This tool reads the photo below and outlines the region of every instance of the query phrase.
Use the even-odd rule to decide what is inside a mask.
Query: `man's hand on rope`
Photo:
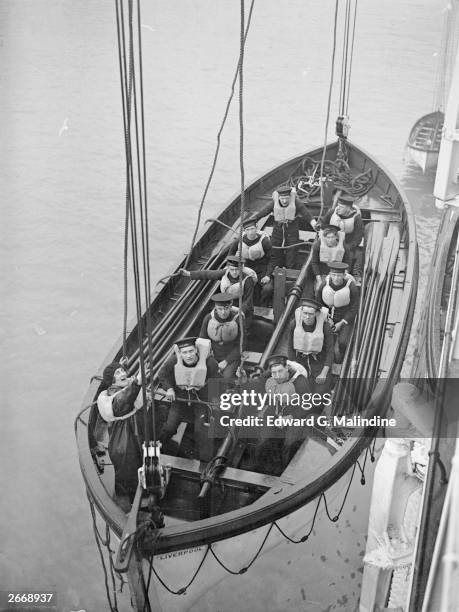
[[[269,281],[270,283],[270,277],[266,275],[267,276],[262,277],[260,281],[261,284],[264,285],[268,283]]]
[[[179,273],[182,277],[183,276],[189,277],[191,274],[192,273],[183,268],[181,268],[179,269]]]

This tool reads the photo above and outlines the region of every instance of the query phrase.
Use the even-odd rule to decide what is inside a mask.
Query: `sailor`
[[[138,478],[137,470],[142,464],[143,458],[141,446],[141,440],[143,440],[143,413],[139,393],[141,386],[141,377],[140,373],[133,377],[129,378],[125,369],[119,362],[114,361],[104,369],[102,383],[107,388],[99,394],[97,401],[98,410],[101,417],[108,423],[109,435],[108,450],[115,474],[115,493],[122,505],[126,503],[126,495],[132,505],[137,488]],[[135,436],[138,431],[139,437]]]
[[[362,240],[364,233],[364,227],[359,207],[355,203],[355,199],[351,196],[345,193],[338,196],[335,207],[327,212],[321,221],[324,224],[332,224],[339,227],[345,234],[344,244],[349,250],[351,255],[350,268],[351,273],[355,276],[361,276],[362,268],[362,253],[358,248]]]
[[[256,221],[272,213],[274,217],[274,222],[271,240],[273,247],[290,247],[284,249],[278,248],[274,249],[271,257],[270,270],[270,275],[276,266],[282,267],[282,266],[293,269],[297,267],[297,247],[292,247],[291,246],[299,243],[299,222],[300,218],[311,225],[313,229],[316,223],[304,204],[296,197],[296,189],[288,187],[282,187],[272,193],[272,201],[255,215],[252,217]]]
[[[249,219],[243,222],[242,251],[242,257],[245,261],[245,265],[255,271],[260,282],[266,275],[267,268],[271,255],[272,246],[270,237],[263,232],[258,230],[256,221],[253,219]],[[235,241],[230,250],[230,254],[238,257],[239,245],[238,241]]]
[[[351,255],[349,250],[345,244],[345,234],[335,225],[330,224],[323,227],[312,247],[311,263],[312,271],[315,277],[316,290],[328,273],[328,263],[332,261],[344,262],[350,264],[351,260]]]
[[[158,372],[158,377],[161,389],[165,390],[165,400],[171,402],[166,421],[161,430],[159,438],[162,443],[167,443],[177,431],[180,422],[194,422],[196,433],[203,419],[207,414],[207,408],[205,404],[208,400],[208,381],[219,377],[218,365],[215,360],[210,354],[210,341],[192,337],[188,337],[177,341],[173,348],[173,353],[165,362]]]
[[[214,307],[212,311],[204,317],[199,336],[201,338],[210,340],[213,355],[218,364],[218,368],[224,379],[231,380],[234,378],[241,359],[240,346],[240,340],[241,326],[240,317],[245,315],[239,315],[239,309],[232,305],[232,299],[230,295],[224,293],[220,293],[212,296]]]
[[[245,261],[245,265],[255,271],[259,282],[255,285],[254,296],[256,301],[260,300],[262,304],[266,302],[266,298],[265,293],[260,288],[270,282],[270,277],[267,273],[267,269],[272,255],[272,249],[271,240],[268,235],[261,231],[258,231],[255,219],[249,219],[243,222],[242,251],[242,256]],[[238,257],[239,251],[239,242],[235,241],[230,250],[230,254]]]
[[[188,276],[193,279],[198,280],[215,280],[220,279],[220,291],[231,297],[235,305],[237,305],[239,296],[241,289],[239,279],[239,258],[235,256],[228,256],[226,260],[226,268],[219,270],[207,270],[189,271],[184,269],[180,269],[180,273],[184,276]],[[253,296],[255,283],[257,282],[257,276],[253,269],[246,267],[244,258],[242,261],[242,312],[245,316],[246,326],[249,329],[253,315]]]
[[[305,417],[308,413],[302,406],[302,397],[311,392],[306,370],[299,364],[288,360],[285,354],[277,354],[270,356],[267,363],[268,372],[265,376],[264,389],[270,399],[266,410],[263,414],[264,422],[256,452],[257,469],[263,468],[274,473],[279,473],[284,469],[301,441],[306,435],[307,429],[299,426],[285,425],[271,426],[267,424],[267,416],[280,417],[284,419]],[[274,444],[274,448],[281,450],[276,462],[275,452],[271,454],[273,448],[272,439],[280,439],[280,444]]]
[[[356,285],[352,276],[347,273],[349,267],[347,263],[341,262],[331,262],[328,264],[330,272],[325,279],[317,289],[316,299],[329,309],[330,317],[332,321],[332,331],[336,334],[335,351],[335,362],[341,362],[351,337],[354,323],[358,311],[359,303],[359,290]]]
[[[303,299],[301,305],[295,310],[295,319],[290,323],[289,336],[289,358],[298,362],[305,367],[309,375],[308,379],[312,392],[322,394],[331,392],[332,386],[332,374],[331,370],[334,354],[334,337],[328,320],[328,309],[313,299]]]

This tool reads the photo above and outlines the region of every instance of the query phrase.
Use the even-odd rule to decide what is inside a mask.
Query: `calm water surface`
[[[4,359],[1,370],[3,396],[0,435],[2,536],[0,550],[0,589],[57,589],[60,610],[106,610],[104,588],[73,436],[73,421],[88,383],[121,331],[124,194],[123,141],[113,2],[84,3],[67,0],[0,0],[1,213],[0,280],[3,293],[0,332]],[[197,208],[211,164],[216,137],[238,55],[239,5],[221,0],[163,0],[143,6],[143,22],[149,194],[154,279],[158,279],[189,245]],[[422,266],[427,265],[438,219],[432,203],[433,176],[424,177],[404,160],[404,144],[411,125],[430,109],[445,0],[382,0],[360,4],[350,105],[353,140],[378,158],[404,185],[417,213]],[[256,4],[247,47],[245,73],[245,158],[247,182],[286,159],[322,143],[331,53],[332,0],[318,2],[265,0]],[[370,486],[356,490],[349,511],[358,520],[343,518],[333,538],[328,538],[332,527],[323,526],[323,535],[300,551],[280,546],[275,570],[265,559],[246,578],[226,581],[193,610],[296,610],[349,610],[357,603]],[[239,187],[238,124],[235,110],[228,121],[219,164],[203,218],[212,217]],[[346,574],[335,549],[323,554],[336,534],[348,563]],[[271,571],[279,572],[279,582],[264,579]],[[333,122],[338,110],[335,102],[331,115]]]

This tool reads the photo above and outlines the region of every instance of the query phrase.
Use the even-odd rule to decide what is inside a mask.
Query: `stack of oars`
[[[351,345],[348,350],[342,368],[343,376],[338,385],[335,395],[335,413],[340,414],[364,410],[375,387],[386,331],[386,323],[389,310],[395,266],[400,243],[400,231],[397,225],[380,224],[370,224],[366,238],[366,256],[361,290],[359,314]]]

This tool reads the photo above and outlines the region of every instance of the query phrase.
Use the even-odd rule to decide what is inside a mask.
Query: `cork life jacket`
[[[97,405],[100,416],[108,423],[126,420],[135,414],[141,406],[136,400],[133,410],[126,414],[115,418],[113,411],[113,401],[116,395],[125,389],[126,387],[120,388],[116,391],[113,390],[117,388],[112,386],[107,390],[102,391],[97,398]]]
[[[326,282],[322,290],[322,301],[330,308],[341,308],[350,304],[350,291],[349,287],[354,278],[349,274],[345,276],[345,282],[347,280],[340,289],[336,290],[330,286],[330,277],[326,276]]]
[[[238,298],[240,293],[240,285],[239,281],[232,283],[230,279],[227,271],[226,271],[220,282],[220,289],[222,293],[228,293],[234,299]],[[257,283],[257,276],[255,272],[250,268],[243,266],[243,273],[244,277],[242,281],[242,293],[243,293],[245,282],[250,275]]]
[[[300,352],[307,355],[320,353],[323,347],[324,339],[324,323],[327,319],[328,313],[328,309],[323,307],[316,313],[316,322],[314,330],[311,332],[305,331],[302,322],[302,308],[300,307],[295,310],[295,318],[296,324],[293,336],[293,344],[295,351]]]
[[[263,239],[268,236],[263,232],[258,232],[258,240],[254,244],[250,245],[244,242],[244,235],[242,242],[242,258],[248,260],[255,261],[262,258],[265,254],[262,243]],[[239,248],[235,255],[239,257]]]
[[[266,393],[270,394],[273,399],[271,400],[270,405],[276,405],[276,412],[280,412],[283,408],[288,406],[290,402],[285,402],[285,398],[284,394],[291,398],[296,392],[294,382],[300,375],[305,375],[307,378],[307,371],[300,365],[295,362],[287,361],[287,365],[289,369],[289,375],[293,370],[293,375],[291,375],[287,381],[280,383],[271,377],[265,382],[265,389]]]
[[[334,247],[328,247],[325,242],[325,240],[321,235],[320,240],[319,259],[321,263],[326,263],[330,262],[335,261],[341,262],[343,258],[345,251],[344,247],[345,233],[339,230],[338,235],[338,244]]]
[[[178,388],[187,390],[194,389],[200,389],[206,384],[207,370],[206,360],[210,353],[211,344],[209,339],[198,338],[195,343],[198,350],[198,361],[194,366],[190,367],[185,365],[177,345],[174,345],[174,351],[177,358],[177,362],[174,367],[175,382]]]
[[[238,315],[239,309],[233,306],[231,309],[231,316],[226,320],[222,322],[217,319],[215,313],[215,308],[211,311],[211,315],[207,327],[207,331],[208,335],[211,340],[220,344],[230,343],[238,337],[239,329]]]
[[[352,208],[352,214],[348,217],[343,217],[339,216],[335,208],[330,219],[330,224],[338,226],[346,234],[351,234],[354,230],[355,219],[358,214],[360,214],[360,210],[357,206],[353,205]]]
[[[291,191],[289,198],[289,204],[285,207],[281,207],[279,200],[279,195],[276,190],[273,194],[274,207],[273,208],[274,219],[276,223],[286,224],[294,220],[296,216],[296,211],[295,198],[296,194],[295,191]]]

